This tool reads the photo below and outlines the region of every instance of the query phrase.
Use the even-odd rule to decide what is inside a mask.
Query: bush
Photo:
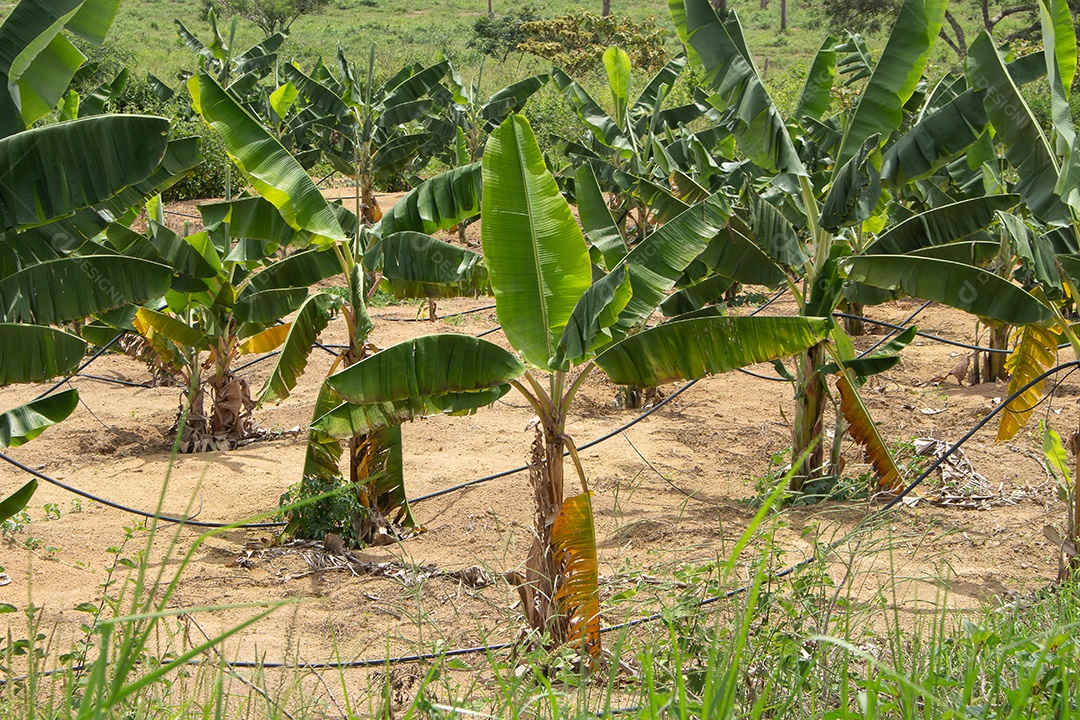
[[[327,479],[315,476],[306,476],[298,483],[290,487],[280,498],[280,506],[285,506],[337,491],[335,494],[304,504],[285,513],[283,519],[287,521],[287,526],[283,534],[285,538],[301,538],[322,540],[329,532],[339,535],[348,547],[361,547],[356,528],[358,519],[363,517],[366,511],[351,488],[346,487],[346,481],[339,477]]]
[[[540,18],[534,6],[528,4],[515,12],[484,15],[476,20],[473,27],[473,36],[466,46],[478,50],[486,55],[505,61],[509,54],[519,50],[519,45],[525,41],[527,36],[522,29],[523,24],[538,21]]]
[[[188,92],[184,86],[168,101],[161,100],[148,77],[130,77],[123,90],[114,103],[114,111],[120,113],[157,115],[169,118],[173,124],[171,136],[178,138],[194,136],[200,138],[200,152],[203,159],[188,176],[167,190],[163,195],[166,201],[178,201],[225,196],[226,168],[231,164],[222,141],[215,132],[192,111]],[[233,196],[241,189],[242,175],[234,167],[231,177]]]
[[[667,32],[648,21],[636,23],[625,17],[615,15],[601,16],[580,9],[572,13],[547,20],[527,22],[520,28],[527,38],[518,45],[520,50],[545,58],[573,76],[592,70],[602,62],[603,51],[614,44],[628,53],[633,67],[649,71],[658,70],[668,59]]]

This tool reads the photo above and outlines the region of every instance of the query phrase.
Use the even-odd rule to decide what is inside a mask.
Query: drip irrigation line
[[[588,449],[609,439],[642,421],[669,403],[698,382],[694,380],[687,383],[669,396],[648,410],[632,420],[602,436],[576,448],[579,452]],[[519,467],[503,471],[424,495],[408,501],[412,505],[477,485],[526,471],[529,465]],[[564,457],[569,456],[569,451],[564,451]]]
[[[882,345],[895,335],[903,331],[898,328],[893,328],[876,343],[859,355],[860,358],[872,352]],[[927,301],[912,313],[904,320],[899,324],[906,330],[915,317],[932,304],[932,301]]]
[[[123,386],[141,388],[147,388],[152,387],[147,383],[138,383],[115,378],[111,378],[92,374],[82,373],[77,373],[74,377],[89,379]]]
[[[916,335],[925,338],[946,344],[975,351],[1002,354],[1009,354],[1011,351],[1007,349],[1002,349],[980,346],[949,339],[923,332],[917,330]],[[832,316],[836,317],[856,319],[866,322],[895,330],[899,332],[909,329],[902,325],[876,320],[857,315],[839,312],[834,312]]]
[[[199,220],[201,221],[203,219],[201,216],[184,213],[172,210],[165,209],[162,211],[166,214],[187,218]]]
[[[320,186],[330,178],[337,173],[336,169],[331,171],[331,172],[315,183],[316,187]]]
[[[860,531],[868,521],[882,516],[896,506],[957,450],[1006,407],[1030,388],[1062,370],[1080,367],[1080,360],[1073,360],[1051,368],[1026,384],[996,406],[899,493],[879,509],[864,518],[842,538],[826,545],[823,551],[768,576],[764,581],[771,583],[789,576],[813,562],[820,555],[827,556],[855,533]],[[341,662],[299,663],[248,661],[224,661],[229,668],[338,670],[372,668],[502,651],[517,646],[512,641],[496,644],[459,648],[443,652],[422,653],[379,659],[367,659]],[[661,611],[599,629],[602,634],[620,631],[664,619],[669,611]],[[702,599],[693,604],[693,608],[705,607],[748,592],[753,584],[746,584],[720,594]],[[199,664],[204,661],[192,659],[188,664]],[[37,472],[14,462],[33,474]],[[0,458],[13,462],[5,456],[0,453]],[[694,383],[690,383],[678,392],[681,392]]]
[[[881,516],[895,507],[933,472],[937,469],[957,450],[1011,403],[1029,389],[1053,375],[1066,369],[1076,370],[1080,365],[1080,360],[1073,360],[1054,367],[1044,372],[1017,390],[983,417],[966,433],[956,443],[950,444],[946,451],[911,482],[879,509],[864,518],[849,532],[842,538],[825,546],[822,556],[827,556],[871,520]],[[602,633],[631,628],[664,618],[666,612],[662,611],[600,629]],[[693,607],[704,607],[733,597],[748,591],[752,586],[747,584],[697,602]],[[764,582],[773,582],[791,575],[811,563],[818,555],[818,553],[767,577]]]
[[[110,341],[99,349],[88,359],[81,364],[69,375],[51,386],[46,390],[34,398],[33,401],[39,400],[52,393],[69,381],[101,356],[120,340],[122,333],[116,336]]]
[[[743,368],[736,368],[740,373],[759,379],[774,382],[791,382],[793,381],[786,378],[777,376],[776,377],[763,375]]]
[[[471,314],[495,309],[496,305],[492,305],[458,312],[435,318],[435,320],[445,320],[450,318],[459,317]],[[433,322],[427,318],[411,317],[413,318],[388,316],[379,318],[381,320],[401,322]]]
[[[216,523],[153,513],[129,507],[97,496],[72,486],[42,473],[0,452],[0,459],[41,480],[61,488],[82,497],[124,512],[149,519],[155,519],[166,523],[181,524],[212,529],[235,526],[239,529],[252,529],[282,527],[286,523],[255,523],[240,525],[225,523]]]
[[[501,326],[497,326],[489,330],[482,332],[474,337],[481,338],[499,331],[503,328]]]

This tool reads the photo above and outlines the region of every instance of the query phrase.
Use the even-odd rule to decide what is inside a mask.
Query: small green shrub
[[[282,538],[300,538],[323,539],[329,533],[338,534],[348,547],[361,547],[356,529],[366,510],[343,478],[323,478],[315,476],[306,476],[298,483],[290,487],[280,498],[280,507],[310,501],[283,513],[281,517],[288,523]],[[333,494],[311,501],[329,493]]]

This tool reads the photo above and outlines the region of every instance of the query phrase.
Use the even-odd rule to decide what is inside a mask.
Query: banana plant
[[[192,160],[193,143],[169,143],[167,119],[154,117],[116,116],[75,119],[39,127],[31,127],[58,104],[85,57],[68,38],[68,32],[95,46],[102,43],[115,15],[117,3],[104,0],[21,1],[0,24],[0,75],[5,80],[0,96],[0,286],[0,385],[43,381],[72,371],[83,357],[87,344],[78,336],[55,327],[164,294],[170,270],[164,265],[101,250],[81,251],[96,218],[123,216],[129,201],[184,170],[184,159]],[[70,390],[43,397],[0,414],[0,448],[18,447],[69,415],[78,403],[77,391]],[[37,481],[31,481],[0,503],[0,520],[20,511],[34,492]]]
[[[682,201],[693,202],[709,194],[701,186],[718,167],[711,157],[722,137],[709,132],[690,133],[685,126],[704,116],[714,113],[699,92],[694,102],[664,109],[665,100],[688,62],[685,54],[675,57],[656,73],[637,96],[632,99],[632,69],[629,55],[614,45],[605,51],[602,58],[614,112],[610,115],[583,87],[558,68],[553,69],[552,77],[587,130],[589,143],[569,142],[567,149],[577,165],[589,164],[602,189],[612,195],[613,208],[625,236],[627,219],[633,211],[637,216],[637,241],[648,232],[648,213],[655,213],[661,221],[684,208]]]
[[[197,388],[189,401],[179,447],[182,452],[230,449],[260,433],[250,414],[259,404],[286,399],[304,370],[317,335],[328,325],[339,299],[325,292],[309,293],[308,286],[341,272],[334,252],[313,243],[310,233],[293,230],[282,218],[278,210],[260,196],[200,206],[206,230],[183,238],[151,218],[148,238],[113,229],[113,242],[126,245],[129,252],[157,253],[174,268],[172,287],[161,302],[137,308],[130,322],[166,366],[177,368],[187,387]],[[279,351],[275,366],[261,389],[253,396],[247,382],[232,369],[239,355]],[[274,257],[281,246],[298,250],[279,260]]]
[[[730,130],[749,167],[741,181],[760,179],[760,186],[743,190],[748,235],[781,267],[803,282],[788,281],[801,314],[828,319],[845,298],[877,303],[904,294],[940,302],[986,318],[1022,325],[1052,318],[1052,309],[1008,280],[960,259],[957,243],[980,232],[1021,199],[1015,195],[987,196],[920,209],[899,204],[903,188],[917,178],[926,176],[972,146],[982,134],[977,122],[944,127],[939,116],[937,143],[906,142],[905,109],[916,91],[945,10],[944,0],[906,0],[880,59],[868,69],[869,78],[853,107],[831,123],[818,121],[836,74],[837,55],[831,38],[823,45],[798,105],[807,131],[798,145],[761,81],[734,12],[720,18],[706,0],[674,0],[668,5],[680,37],[705,71],[710,100],[723,115],[721,123]],[[883,488],[894,489],[900,475],[857,393],[860,375],[848,336],[834,323],[827,342],[816,344],[800,356],[794,381],[796,405],[792,436],[792,458],[802,458],[790,484],[795,491],[826,475],[824,421],[829,393],[828,374],[837,373],[840,412],[856,440],[868,450]],[[928,126],[917,122],[912,130],[924,137]]]
[[[382,214],[374,195],[375,183],[399,177],[431,138],[428,132],[410,132],[409,125],[427,116],[435,105],[433,97],[450,66],[446,60],[427,67],[416,64],[407,65],[380,86],[375,83],[375,45],[369,51],[366,76],[358,79],[339,46],[337,56],[338,73],[336,77],[320,62],[310,76],[293,64],[286,64],[283,69],[285,79],[297,89],[295,133],[301,136],[289,140],[299,146],[312,142],[335,170],[352,177],[356,184],[356,212],[362,223],[369,226],[378,221]]]
[[[215,11],[211,8],[207,14],[211,35],[210,44],[205,44],[197,37],[178,19],[174,20],[177,32],[187,47],[197,54],[200,65],[205,71],[213,75],[222,86],[229,87],[238,98],[247,98],[259,81],[275,69],[278,58],[277,52],[288,37],[284,32],[277,32],[243,51],[235,47],[238,18],[234,16],[227,38],[220,32]]]
[[[798,352],[825,337],[827,321],[802,318],[746,318],[704,317],[674,322],[628,337],[629,330],[642,324],[687,266],[723,228],[729,212],[721,196],[710,197],[660,227],[597,279],[584,235],[547,166],[527,119],[514,114],[490,135],[483,157],[482,246],[501,324],[514,353],[479,338],[460,335],[430,335],[392,346],[328,377],[327,385],[342,401],[312,423],[320,431],[339,438],[388,430],[420,414],[474,412],[514,389],[528,401],[538,417],[528,463],[535,510],[532,547],[516,579],[528,624],[555,643],[573,642],[591,664],[600,653],[597,553],[591,495],[584,467],[565,428],[572,401],[592,371],[599,366],[616,382],[625,382],[633,367],[647,368],[652,385],[680,377],[697,377]],[[564,453],[572,459],[572,483],[582,491],[570,495],[564,470]]]
[[[379,246],[368,249],[384,263],[396,280],[426,288],[442,283],[458,283],[461,289],[476,283],[476,262],[464,251],[425,235],[436,227],[447,227],[475,214],[480,195],[471,165],[431,179],[412,191],[385,218],[386,232],[369,231],[345,208],[328,204],[296,158],[207,73],[201,73],[188,81],[195,108],[220,136],[230,156],[259,197],[202,208],[211,240],[225,223],[230,234],[257,240],[254,246],[241,240],[230,253],[237,262],[259,258],[272,251],[265,243],[279,244],[296,234],[312,246],[255,273],[236,296],[234,318],[244,299],[266,298],[274,310],[254,315],[253,322],[268,321],[288,314],[287,298],[303,299],[309,285],[322,278],[340,275],[345,281],[345,301],[340,309],[346,323],[349,342],[332,367],[351,366],[377,349],[366,342],[372,327],[366,308],[370,287],[363,263],[365,239],[375,238]],[[364,543],[385,541],[395,528],[412,524],[403,490],[400,436],[397,427],[349,435],[346,448],[334,437],[312,427],[301,482],[324,488],[346,482],[363,510],[350,528],[350,537]],[[324,384],[316,402],[315,413],[320,416],[341,402],[333,388]],[[294,360],[280,360],[291,365],[308,351],[314,336],[310,334],[291,351]],[[262,332],[267,340],[290,331],[272,325]],[[344,478],[339,463],[347,450],[349,470]],[[217,303],[219,287],[203,297]],[[284,396],[268,386],[266,398]],[[295,514],[285,534],[295,532]],[[276,272],[278,266],[294,270]]]

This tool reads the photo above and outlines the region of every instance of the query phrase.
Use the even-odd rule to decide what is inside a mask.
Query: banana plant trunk
[[[1008,374],[1005,368],[1006,352],[984,352],[983,357],[983,364],[981,376],[983,382],[993,382],[997,380],[1008,380]],[[990,326],[989,347],[999,350],[1007,350],[1012,329],[1012,325],[1004,324]]]
[[[818,371],[826,357],[824,343],[818,343],[803,353],[800,359],[796,381],[796,407],[793,427],[792,458],[794,469],[789,485],[792,491],[801,491],[807,482],[821,477],[824,463],[824,419],[827,396],[826,378]]]
[[[844,328],[847,334],[851,336],[861,336],[865,334],[865,329],[863,320],[859,317],[844,317]],[[862,316],[864,309],[864,304],[849,302],[847,306],[848,314],[856,316]]]
[[[534,538],[527,557],[524,580],[518,586],[527,621],[531,629],[547,636],[557,645],[565,642],[565,629],[555,601],[555,596],[560,575],[560,567],[555,557],[552,533],[555,521],[562,509],[564,484],[564,443],[558,429],[561,425],[558,418],[548,416],[538,424],[529,459],[529,477],[534,495]]]

